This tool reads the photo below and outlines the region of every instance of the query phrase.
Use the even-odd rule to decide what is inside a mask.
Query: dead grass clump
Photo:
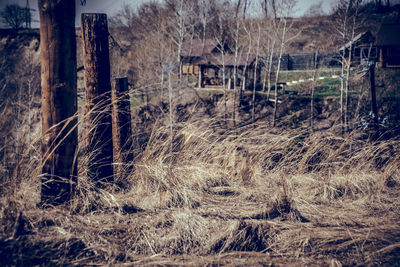
[[[243,251],[284,258],[303,259],[308,262],[340,262],[344,264],[390,264],[396,262],[400,234],[397,230],[400,179],[400,148],[396,140],[372,142],[361,138],[362,134],[355,132],[340,136],[329,131],[311,132],[304,128],[293,130],[272,129],[266,124],[250,125],[242,124],[232,131],[222,122],[223,117],[196,114],[196,105],[182,105],[179,110],[193,109],[176,124],[171,136],[168,120],[155,118],[156,111],[140,109],[147,136],[136,138],[136,142],[147,139],[137,147],[135,160],[115,180],[119,184],[100,188],[87,177],[86,168],[91,163],[83,142],[79,148],[79,179],[74,200],[69,207],[53,207],[42,211],[35,206],[40,200],[40,184],[37,176],[31,174],[41,173],[37,167],[22,168],[17,172],[21,177],[0,200],[0,241],[3,245],[0,252],[11,255],[6,261],[12,264],[24,263],[29,257],[38,261],[37,254],[43,260],[37,264],[120,264],[151,257],[169,259],[183,255],[216,257],[226,255],[240,256]],[[33,249],[29,252],[23,241]]]
[[[27,236],[25,236],[14,240],[0,241],[2,248],[0,255],[0,263],[4,266],[21,266],[44,265],[52,265],[73,264],[73,260],[71,263],[71,258],[76,258],[76,264],[80,262],[78,259],[82,260],[84,257],[86,261],[88,257],[85,244],[80,240],[75,238],[56,240],[38,242],[37,240],[33,240]]]
[[[232,251],[263,251],[268,245],[270,227],[264,223],[255,221],[246,220],[244,221],[238,221],[230,226],[228,233],[217,241],[211,248],[211,252],[216,253],[220,253]]]
[[[173,225],[169,235],[173,235],[171,239],[171,236],[169,236],[168,241],[169,245],[166,247],[169,249],[168,254],[185,254],[196,253],[202,252],[208,241],[209,237],[209,232],[207,228],[210,226],[207,220],[200,216],[192,213],[190,210],[183,210],[183,211],[174,213],[172,214],[173,220]],[[165,247],[160,249],[164,252]]]

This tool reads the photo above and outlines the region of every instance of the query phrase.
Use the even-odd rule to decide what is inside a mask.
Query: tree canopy
[[[8,4],[0,14],[2,19],[3,24],[4,23],[13,29],[17,30],[23,27],[23,25],[27,20],[28,18],[30,21],[31,16],[31,12],[28,8],[24,8],[18,5],[14,4],[10,4],[9,6]]]

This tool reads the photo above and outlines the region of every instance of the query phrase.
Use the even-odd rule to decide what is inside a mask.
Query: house
[[[204,41],[199,39],[191,39],[187,40],[183,43],[181,55],[182,68],[181,70],[182,74],[194,74],[199,75],[199,67],[197,63],[204,55],[213,54],[218,53],[218,45],[216,40],[210,39],[205,39]]]
[[[351,65],[362,65],[366,63],[372,59],[377,59],[377,48],[374,44],[375,39],[373,35],[372,35],[370,31],[360,33],[342,47],[339,49],[340,53],[344,58],[345,60],[349,61],[350,51],[350,47],[352,48],[351,59]]]
[[[226,88],[232,89],[241,86],[243,80],[246,80],[246,77],[251,77],[252,67],[254,63],[255,57],[244,53],[240,53],[236,56],[226,43],[223,48],[217,40],[209,39],[204,40],[198,39],[192,39],[186,41],[183,45],[181,56],[181,60],[182,64],[181,73],[186,74],[196,75],[198,80],[198,86],[201,87],[223,88],[224,83]],[[236,84],[234,84],[234,71],[236,65]],[[248,78],[245,85],[251,85]]]
[[[382,24],[378,32],[375,44],[379,50],[379,63],[380,67],[385,68],[400,68],[400,23],[394,24]]]
[[[219,53],[217,54],[212,54],[204,55],[197,63],[199,67],[199,72],[198,81],[199,87],[221,87],[222,89],[224,83],[223,78],[225,78],[225,84],[226,88],[232,89],[240,87],[243,81],[247,82],[244,85],[247,89],[251,84],[249,77],[252,78],[253,68],[255,57],[250,55],[249,56],[239,53],[235,60],[235,54],[225,54]],[[234,71],[236,65],[236,84],[234,84]]]

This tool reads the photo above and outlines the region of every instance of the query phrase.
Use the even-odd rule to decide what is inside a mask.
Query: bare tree
[[[220,70],[222,73],[222,81],[224,96],[224,119],[225,127],[227,124],[227,102],[226,81],[226,72],[225,59],[226,53],[225,49],[227,45],[226,40],[226,34],[225,29],[227,25],[225,23],[221,17],[219,17],[219,27],[218,36],[216,36],[217,46],[219,51],[221,55],[220,66]]]
[[[157,29],[156,27],[155,37],[156,43],[154,44],[154,48],[156,48],[156,65],[160,74],[161,78],[160,79],[160,91],[161,89],[160,96],[161,102],[163,101],[164,93],[164,62],[166,61],[168,52],[168,48],[164,41],[165,25],[165,20],[161,13],[155,18],[156,20]]]
[[[29,51],[21,57],[22,61],[30,63],[22,66],[19,63],[14,71],[18,78],[15,82],[18,89],[18,99],[17,118],[16,123],[18,124],[15,131],[18,137],[16,139],[17,143],[21,143],[17,147],[16,151],[23,150],[30,155],[31,149],[30,149],[32,138],[31,129],[32,127],[33,105],[35,98],[39,93],[38,91],[40,87],[40,65],[34,58],[33,53]],[[24,116],[27,121],[21,121]],[[24,153],[17,153],[18,156]]]
[[[236,112],[237,108],[240,104],[240,96],[239,98],[239,102],[238,104],[237,94],[237,90],[236,88],[238,84],[238,62],[242,57],[242,49],[241,51],[242,46],[240,43],[240,30],[242,21],[240,19],[240,13],[242,6],[242,1],[238,0],[235,5],[235,10],[234,23],[235,27],[234,34],[234,41],[235,45],[234,50],[234,56],[233,77],[233,85],[234,92],[233,107],[233,119],[234,127],[236,127]],[[241,87],[239,87],[240,89],[239,90],[241,91]],[[249,56],[249,54],[246,55]],[[244,73],[241,74],[244,75]]]
[[[337,4],[334,16],[334,22],[332,26],[340,37],[342,41],[341,66],[340,106],[340,117],[342,134],[349,129],[348,123],[349,103],[349,83],[350,73],[353,55],[354,41],[360,22],[360,5],[362,4],[362,0],[340,0]]]
[[[76,43],[75,34],[75,2],[64,0],[57,1],[45,0],[38,0],[40,19],[41,80],[42,88],[42,131],[43,135],[42,142],[42,170],[41,205],[59,205],[70,201],[77,181],[77,164],[75,155],[77,147],[77,121],[76,117],[77,109]]]
[[[171,79],[171,70],[169,70],[168,73],[168,83],[169,101],[169,114],[170,132],[170,136],[172,139],[173,133],[174,124],[173,119],[173,91]],[[172,148],[173,144],[171,141],[170,152],[172,155]]]
[[[216,6],[215,5],[215,3],[211,3],[214,1],[204,0],[199,0],[199,8],[200,6],[199,19],[200,20],[202,27],[202,36],[203,46],[204,48],[207,33],[208,25],[209,22],[211,18],[214,14],[212,12],[212,5]]]
[[[312,77],[310,104],[310,127],[312,131],[314,128],[314,97],[316,81],[318,68],[318,51],[316,51],[314,57],[314,65]]]
[[[269,101],[271,90],[272,85],[271,84],[272,75],[273,67],[273,60],[275,53],[275,49],[277,41],[277,39],[273,28],[273,24],[269,18],[267,16],[266,20],[268,24],[267,24],[265,28],[267,37],[267,41],[266,52],[267,56],[263,86],[263,91],[265,91],[265,87],[267,84],[267,101]]]
[[[275,76],[275,97],[274,101],[273,122],[273,127],[277,126],[276,125],[277,108],[278,100],[278,84],[281,64],[282,58],[286,45],[300,34],[301,30],[296,34],[289,38],[287,36],[289,31],[293,25],[293,20],[288,19],[292,13],[297,2],[296,0],[280,0],[277,4],[276,1],[272,1],[272,8],[274,13],[275,21],[274,19],[276,36],[280,42],[280,47],[278,59],[278,63]]]
[[[127,29],[133,26],[132,24],[135,16],[133,8],[128,4],[124,3],[119,11],[113,16],[109,18],[110,26],[115,26],[127,28]]]
[[[309,17],[315,17],[323,15],[324,11],[323,13],[322,3],[323,4],[322,0],[320,0],[320,1],[314,4],[312,4],[304,14],[304,16]]]
[[[246,23],[243,23],[243,27],[245,34],[246,32],[248,42],[247,47],[246,57],[244,69],[243,68],[242,75],[243,79],[241,80],[242,84],[239,95],[239,107],[241,102],[242,96],[246,87],[246,77],[248,69],[248,64],[251,54],[253,47],[253,39],[251,29],[253,21],[251,19],[250,22],[250,27],[247,26]]]
[[[31,14],[30,11],[25,8],[19,7],[21,6],[14,4],[10,4],[12,5],[6,5],[4,9],[0,14],[2,18],[2,21],[13,29],[17,30],[21,28],[26,21],[26,17],[28,13],[30,18]]]
[[[169,0],[171,1],[167,1],[167,4],[172,11],[174,16],[173,17],[170,25],[173,29],[171,34],[172,40],[175,44],[177,47],[177,62],[179,62],[180,64],[183,45],[184,40],[187,33],[186,14],[187,9],[186,11],[185,1],[183,0]]]
[[[258,31],[256,43],[256,54],[254,66],[253,81],[253,87],[252,106],[252,122],[254,125],[255,119],[255,106],[257,81],[257,74],[259,58],[259,54],[261,37],[261,26],[258,22],[257,25]]]
[[[234,52],[235,54],[234,58],[233,75],[233,87],[234,91],[233,108],[233,114],[232,112],[234,128],[235,127],[236,129],[236,117],[237,97],[237,92],[236,88],[237,84],[237,65],[239,49],[239,26],[240,28],[239,13],[241,4],[241,0],[238,0],[236,4],[234,20],[235,26],[234,40],[235,44]]]
[[[190,17],[191,9],[193,8],[193,4],[191,1],[177,0],[166,0],[168,8],[172,11],[173,15],[170,21],[169,27],[171,30],[169,33],[171,40],[175,45],[177,49],[177,54],[176,52],[177,60],[179,67],[179,74],[178,95],[179,95],[181,90],[182,84],[182,65],[181,58],[184,40],[188,33],[188,20]]]

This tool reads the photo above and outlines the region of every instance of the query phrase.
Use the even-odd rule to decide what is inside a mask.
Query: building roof
[[[208,65],[223,66],[221,65],[230,66],[248,66],[255,60],[255,56],[250,54],[248,58],[246,54],[239,54],[235,62],[235,55],[228,52],[224,53],[224,60],[222,60],[222,55],[218,47],[219,45],[216,39],[205,39],[203,44],[203,40],[199,39],[191,39],[184,42],[181,55],[184,57],[198,57],[194,61],[199,65]],[[224,47],[224,51],[230,51],[228,47]]]
[[[374,38],[369,30],[361,33],[356,36],[350,41],[340,48],[339,51],[340,51],[351,46],[366,44],[369,45],[369,44],[374,42]]]
[[[200,57],[205,54],[210,54],[213,50],[218,45],[217,40],[211,39],[205,39],[204,42],[204,46],[203,44],[203,40],[199,39],[189,39],[191,40],[186,40],[183,44],[182,51],[181,55],[185,57]]]
[[[255,60],[255,56],[250,54],[248,58],[246,54],[238,55],[235,62],[235,55],[233,54],[225,54],[223,58],[221,53],[215,53],[213,54],[209,54],[203,55],[199,61],[197,63],[198,65],[202,65],[227,66],[247,66],[251,64]]]
[[[400,24],[382,24],[378,32],[376,40],[375,45],[380,46],[399,46],[400,44]]]

